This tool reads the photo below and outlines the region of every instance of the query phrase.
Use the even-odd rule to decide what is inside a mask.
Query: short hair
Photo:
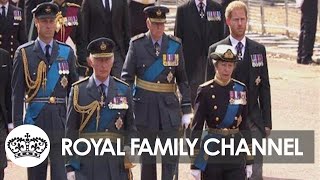
[[[244,2],[240,1],[236,0],[238,1],[234,1],[229,4],[226,8],[225,13],[225,18],[228,19],[226,18],[231,18],[231,14],[233,10],[238,9],[243,9],[245,12],[247,18],[247,12],[248,12],[246,4]]]

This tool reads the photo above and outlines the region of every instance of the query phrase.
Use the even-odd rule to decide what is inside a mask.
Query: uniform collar
[[[101,85],[102,84],[104,84],[107,88],[109,86],[110,78],[110,74],[108,77],[104,82],[102,82],[96,78],[95,74],[93,74],[93,78],[97,87]]]

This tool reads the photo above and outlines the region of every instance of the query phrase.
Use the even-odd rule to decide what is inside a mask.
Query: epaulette
[[[237,80],[232,78],[232,79],[234,82],[243,86],[245,87],[247,86],[243,83]]]
[[[55,41],[59,44],[64,45],[70,47],[72,47],[67,44],[63,42],[56,40]]]
[[[139,39],[145,36],[145,35],[146,34],[142,33],[140,34],[139,34],[131,38],[131,41],[134,41]]]
[[[67,6],[71,7],[75,7],[80,8],[80,5],[73,3],[71,3],[67,2],[67,4],[66,2]]]
[[[26,43],[21,45],[19,48],[22,49],[20,48],[25,48],[29,46],[34,44],[35,41],[30,41]]]
[[[89,76],[86,77],[73,83],[72,86],[76,85],[88,80],[89,78]]]
[[[204,87],[209,85],[213,83],[214,81],[214,79],[212,79],[208,81],[198,86],[203,87]]]
[[[181,39],[177,37],[172,35],[168,35],[169,38],[181,44],[182,43]]]
[[[129,86],[129,84],[120,79],[113,76],[114,80],[115,80],[126,85],[127,86]]]

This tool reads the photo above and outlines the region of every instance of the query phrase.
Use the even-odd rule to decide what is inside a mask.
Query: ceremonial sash
[[[35,97],[35,98],[44,97],[50,97],[60,77],[59,73],[57,72],[59,71],[58,66],[58,62],[56,59],[52,64],[47,74],[46,90],[41,89],[40,88]],[[42,109],[46,103],[42,102],[34,102],[34,103],[31,101],[28,106],[26,110],[26,116],[25,114],[24,124],[34,124],[34,119],[37,118]],[[70,53],[70,48],[67,46],[63,45],[59,45],[59,50],[58,55],[59,59],[61,57],[68,61],[69,51]]]

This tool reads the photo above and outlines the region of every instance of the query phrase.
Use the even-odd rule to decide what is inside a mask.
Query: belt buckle
[[[49,103],[52,104],[56,104],[56,98],[54,97],[50,97],[49,99]]]
[[[222,129],[222,133],[224,136],[228,136],[230,131],[228,130],[230,129],[224,128]]]

